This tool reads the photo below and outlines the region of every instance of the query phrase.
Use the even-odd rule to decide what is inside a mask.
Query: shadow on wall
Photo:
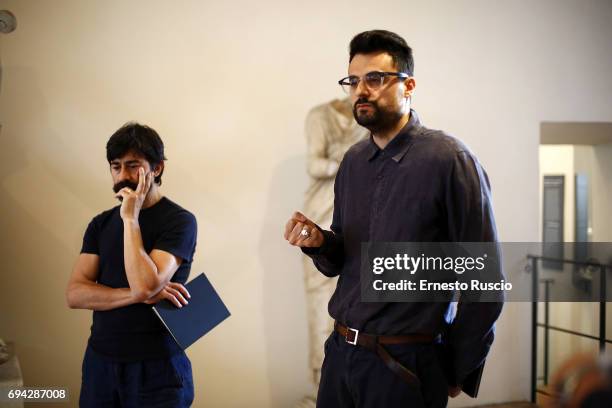
[[[267,370],[270,383],[270,400],[273,407],[290,407],[310,391],[310,382],[308,376],[308,343],[306,309],[301,258],[299,249],[290,246],[283,238],[284,226],[293,211],[300,210],[303,206],[303,199],[307,184],[305,155],[285,159],[274,171],[270,183],[268,198],[258,250],[260,254],[264,277],[263,286],[263,308],[265,341],[267,353]]]
[[[66,146],[57,133],[52,131],[46,100],[39,88],[36,73],[24,67],[10,67],[4,71],[11,84],[27,84],[17,92],[8,86],[3,86],[3,94],[7,94],[0,108],[11,121],[9,126],[4,126],[0,135],[3,148],[0,152],[0,199],[3,204],[3,213],[0,219],[1,240],[0,255],[4,261],[0,278],[0,284],[5,290],[0,300],[1,319],[0,330],[2,337],[15,343],[15,350],[21,365],[25,386],[56,386],[69,388],[70,396],[79,395],[81,362],[88,331],[89,313],[73,313],[65,305],[64,290],[75,256],[78,252],[82,230],[89,216],[89,209],[99,197],[95,194],[85,194],[74,187],[84,183],[75,183],[69,174],[60,172],[56,163],[71,155],[74,146]],[[75,178],[88,178],[87,172],[70,173]],[[87,157],[73,156],[75,166]]]

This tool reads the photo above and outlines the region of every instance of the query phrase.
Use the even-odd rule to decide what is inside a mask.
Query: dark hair
[[[349,49],[350,53],[349,63],[353,59],[356,54],[367,54],[377,52],[386,52],[391,56],[399,72],[404,72],[412,76],[414,72],[414,62],[411,48],[407,44],[403,38],[392,32],[384,30],[373,30],[363,32],[358,34],[351,40]]]
[[[135,122],[128,122],[115,132],[108,141],[106,147],[106,155],[109,163],[113,160],[120,158],[130,151],[143,155],[150,164],[152,168],[165,160],[163,143],[160,137],[156,131],[148,126],[139,124]],[[161,173],[153,179],[160,186],[162,182],[161,177],[163,173],[163,167]]]

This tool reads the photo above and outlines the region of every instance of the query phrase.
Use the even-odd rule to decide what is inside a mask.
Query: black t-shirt
[[[181,350],[153,312],[151,305],[141,303],[106,311],[94,311],[89,344],[95,351],[118,361],[132,361],[162,358],[172,355]],[[144,248],[148,254],[154,249],[164,250],[184,260],[170,281],[184,284],[188,278],[195,249],[197,230],[196,220],[193,214],[164,197],[151,207],[140,210],[139,221]],[[95,216],[85,232],[81,253],[96,254],[100,256],[98,283],[113,288],[125,288],[129,287],[124,264],[123,222],[120,215],[120,205]]]

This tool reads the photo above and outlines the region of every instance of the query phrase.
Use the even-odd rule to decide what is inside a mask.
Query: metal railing
[[[536,393],[548,395],[546,391],[537,389],[537,371],[538,351],[537,347],[538,337],[538,327],[543,328],[544,332],[543,346],[544,350],[544,369],[543,377],[544,385],[548,385],[549,341],[549,333],[551,330],[598,341],[600,354],[605,351],[606,344],[612,344],[612,340],[606,338],[606,298],[607,271],[612,270],[612,266],[603,264],[597,262],[569,260],[535,255],[526,255],[531,262],[533,299],[532,306],[532,345],[531,390],[531,402],[536,403]],[[554,281],[551,279],[539,279],[538,274],[538,261],[551,262],[555,262],[587,267],[595,267],[599,269],[600,273],[599,282],[600,286],[599,307],[599,336],[594,336],[579,332],[550,325],[549,317],[550,313],[549,306],[550,286]],[[544,323],[538,323],[538,314],[539,290],[542,283],[544,286]]]

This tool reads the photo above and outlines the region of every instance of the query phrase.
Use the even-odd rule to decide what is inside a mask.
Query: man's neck
[[[145,209],[151,207],[161,200],[162,196],[163,197],[156,184],[154,183],[153,183],[146,197],[142,206],[142,209]]]
[[[405,125],[409,122],[410,118],[410,112],[405,115],[398,121],[394,127],[374,133],[372,133],[373,139],[376,144],[380,149],[384,149],[399,133]]]

